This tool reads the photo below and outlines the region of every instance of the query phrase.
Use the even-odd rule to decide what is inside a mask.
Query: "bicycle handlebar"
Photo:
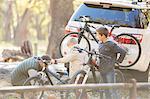
[[[97,28],[91,25],[87,24],[88,26],[93,28],[95,29]]]
[[[78,18],[82,21],[86,22],[90,21],[90,16],[81,16]]]
[[[87,23],[91,21],[90,16],[80,16],[79,19],[84,22],[85,22],[88,27],[93,27],[91,28],[97,29],[93,26],[88,24]]]
[[[93,27],[91,28],[97,29],[93,26],[86,23],[90,22],[95,22],[93,21],[92,20],[90,16],[80,16],[79,19],[84,22],[85,22],[88,27]],[[113,30],[116,28],[123,27],[129,27],[131,26],[118,25],[111,25],[112,28],[111,29],[109,34],[111,35]],[[100,23],[98,24],[102,24],[104,27],[105,24]]]
[[[73,47],[75,48],[80,52],[84,51],[89,54],[93,55],[97,55],[101,58],[105,58],[111,60],[111,57],[101,54],[95,52],[97,51],[88,51],[79,47]],[[115,62],[115,66],[120,67],[119,63],[116,61]]]
[[[80,52],[84,51],[89,54],[93,55],[97,55],[101,58],[104,58],[111,59],[111,57],[98,53],[97,52],[93,50],[94,51],[88,51],[79,47],[73,47],[75,48]]]

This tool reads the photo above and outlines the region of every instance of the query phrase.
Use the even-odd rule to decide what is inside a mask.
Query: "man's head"
[[[38,60],[40,67],[43,67],[48,66],[48,62],[49,64],[51,59],[48,55],[44,55],[38,58],[39,62]]]
[[[49,63],[51,59],[48,55],[44,55],[42,57],[41,55],[41,59],[46,63]]]
[[[72,38],[70,39],[69,39],[67,43],[67,47],[71,48],[72,47],[78,43],[77,39],[73,38]]]
[[[99,27],[101,28],[96,29],[97,36],[100,41],[102,41],[107,38],[107,37],[109,33],[108,29],[104,27]]]
[[[44,55],[42,56],[37,58],[38,60],[39,65],[41,68],[42,69],[44,67],[48,66],[48,62],[49,64],[51,59],[48,55]]]

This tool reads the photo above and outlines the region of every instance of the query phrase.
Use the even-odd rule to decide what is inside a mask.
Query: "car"
[[[84,1],[79,7],[73,14],[65,28],[65,34],[67,34],[71,32],[78,32],[80,31],[80,27],[84,25],[84,22],[79,21],[80,16],[91,16],[89,17],[93,20],[92,21],[90,24],[95,27],[104,26],[108,28],[110,31],[112,25],[117,25],[121,26],[121,27],[114,29],[115,30],[111,33],[117,35],[123,33],[130,34],[137,38],[141,46],[141,55],[137,63],[130,67],[120,68],[119,68],[125,76],[128,81],[131,78],[136,78],[137,81],[146,82],[148,81],[149,70],[150,66],[150,52],[149,54],[150,48],[150,25],[148,19],[148,14],[144,14],[150,9],[150,7],[147,3],[143,2],[135,2],[119,0],[84,0]],[[90,42],[92,46],[92,48],[96,48],[96,45],[92,42]]]

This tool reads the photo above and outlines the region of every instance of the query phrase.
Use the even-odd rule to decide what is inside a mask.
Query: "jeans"
[[[114,70],[113,70],[109,72],[104,74],[101,74],[103,78],[103,82],[106,83],[115,83],[115,74]],[[119,99],[119,98],[115,89],[112,88],[110,89],[105,90],[105,93],[106,99]]]

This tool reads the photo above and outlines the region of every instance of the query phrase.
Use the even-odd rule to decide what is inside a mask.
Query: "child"
[[[70,63],[69,70],[69,77],[72,77],[75,72],[81,69],[81,67],[85,61],[86,57],[87,54],[83,53],[84,52],[80,52],[75,48],[73,47],[78,46],[76,47],[80,46],[76,43],[78,43],[77,39],[73,38],[72,38],[70,39],[69,39],[67,43],[67,47],[71,49],[70,50],[67,55],[61,58],[57,59],[51,59],[51,63],[53,64],[56,63],[54,64],[59,63],[68,63],[69,62]]]
[[[99,53],[110,57],[112,59],[100,58],[99,66],[99,70],[102,76],[104,83],[114,83],[115,81],[115,74],[114,70],[115,62],[120,63],[122,62],[126,54],[126,51],[120,47],[114,42],[109,40],[108,37],[109,32],[108,32],[107,28],[103,27],[101,27],[96,30],[97,36],[97,37],[101,43],[99,47]],[[111,99],[113,98],[111,96],[112,94],[114,98],[113,99],[119,99],[116,96],[116,92],[114,91],[113,93],[112,90],[107,90],[106,95],[106,99]],[[119,57],[117,59],[117,57],[119,53]]]
[[[69,39],[67,43],[67,47],[71,49],[70,50],[67,55],[61,58],[57,59],[51,59],[51,62],[49,62],[53,64],[62,63],[68,63],[68,62],[70,63],[69,70],[69,78],[71,78],[75,73],[76,72],[79,70],[81,70],[81,68],[85,62],[86,61],[87,53],[77,51],[79,50],[74,47],[79,47],[77,39],[73,38],[72,38],[70,39]],[[82,99],[88,99],[87,95],[84,91],[83,94]],[[79,96],[80,94],[81,93],[77,91],[76,94],[76,96]]]

